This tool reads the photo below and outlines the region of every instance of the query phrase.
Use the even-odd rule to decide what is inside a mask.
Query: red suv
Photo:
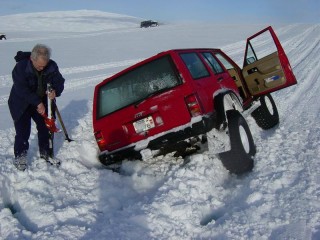
[[[244,59],[244,65],[242,69],[229,57],[219,49],[204,48],[200,49],[176,49],[162,52],[130,67],[106,79],[95,87],[93,110],[93,125],[95,137],[100,150],[99,159],[106,166],[125,159],[146,159],[171,152],[178,154],[184,154],[190,151],[199,149],[201,143],[208,142],[209,152],[218,153],[225,167],[232,173],[240,174],[249,171],[253,168],[253,157],[256,151],[252,136],[244,116],[251,114],[259,126],[264,129],[272,128],[279,123],[279,115],[274,101],[270,93],[297,83],[286,55],[271,26],[248,38]]]

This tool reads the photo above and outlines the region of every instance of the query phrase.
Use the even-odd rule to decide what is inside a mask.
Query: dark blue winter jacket
[[[36,108],[40,103],[44,101],[41,97],[37,95],[38,82],[38,78],[34,70],[31,60],[28,58],[22,60],[17,63],[12,72],[13,84],[8,101],[10,112],[14,121],[20,120],[20,118],[30,105]],[[60,96],[64,88],[64,82],[65,80],[59,71],[57,64],[53,60],[49,60],[48,64],[43,71],[43,77],[46,83],[50,83],[55,91],[57,97]]]

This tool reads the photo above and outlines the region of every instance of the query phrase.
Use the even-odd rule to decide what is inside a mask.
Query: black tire
[[[238,111],[234,110],[228,110],[227,113],[228,124],[229,134],[231,146],[231,150],[227,152],[221,153],[220,152],[219,156],[225,168],[231,173],[238,174],[242,174],[248,172],[252,170],[254,165],[253,158],[256,152],[256,150],[250,129],[246,121],[242,115]]]
[[[271,95],[267,94],[268,95],[261,96],[260,99],[261,106],[259,107],[254,111],[251,114],[254,119],[259,127],[265,130],[270,129],[279,124],[279,116],[277,108],[275,103]]]

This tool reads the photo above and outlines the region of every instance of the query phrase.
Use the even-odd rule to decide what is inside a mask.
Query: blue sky
[[[82,9],[95,10],[124,14],[132,16],[161,21],[204,21],[222,23],[320,23],[320,0],[217,0],[143,0],[52,0],[48,1],[44,0],[1,0],[0,6],[0,15],[7,15],[19,13],[68,10],[78,10]]]

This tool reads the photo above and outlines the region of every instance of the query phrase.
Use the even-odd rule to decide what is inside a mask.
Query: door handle
[[[258,68],[256,67],[254,67],[248,70],[247,71],[248,75],[249,75],[255,72],[258,72]]]
[[[258,72],[260,74],[264,75],[271,74],[275,74],[279,71],[280,67],[278,66],[274,66],[276,67],[273,67],[269,69],[267,70],[269,71],[264,72],[260,70],[256,67],[252,68],[247,71],[249,75],[250,74],[253,74],[251,73]]]

